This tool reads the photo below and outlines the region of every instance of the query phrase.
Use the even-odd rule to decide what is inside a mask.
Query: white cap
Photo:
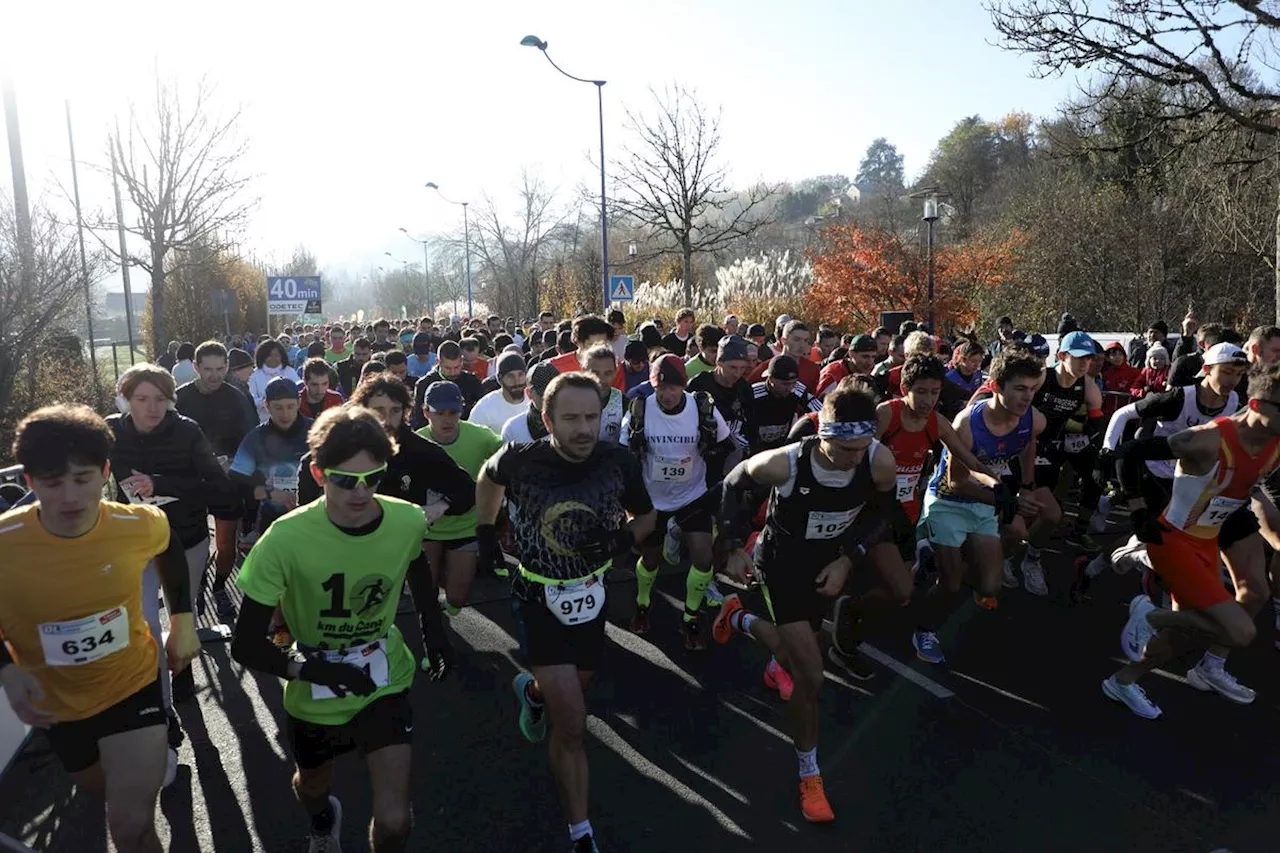
[[[1206,367],[1218,364],[1236,364],[1243,365],[1248,363],[1247,357],[1243,349],[1234,343],[1222,342],[1211,347],[1203,354],[1203,363]]]

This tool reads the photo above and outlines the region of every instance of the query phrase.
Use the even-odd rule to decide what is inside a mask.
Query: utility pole
[[[123,224],[123,216],[121,196],[118,184],[118,173],[114,146],[110,146],[111,152],[113,186],[120,256],[121,260],[121,273],[124,289],[127,331],[130,350],[130,364],[134,363],[134,352],[135,346],[133,309],[128,256],[125,230]]]

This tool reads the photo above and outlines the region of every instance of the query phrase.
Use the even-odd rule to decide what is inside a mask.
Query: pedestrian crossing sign
[[[634,290],[634,277],[630,275],[610,275],[609,298],[610,302],[628,302],[633,300]]]

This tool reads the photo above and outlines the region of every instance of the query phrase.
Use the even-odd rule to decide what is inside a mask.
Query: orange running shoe
[[[810,822],[814,823],[834,821],[835,817],[833,812],[825,795],[822,779],[820,775],[815,775],[800,780],[800,793],[802,812],[805,819]]]
[[[992,611],[997,610],[999,606],[997,598],[993,596],[981,596],[975,592],[974,595],[974,601],[979,607],[985,610]]]
[[[713,639],[720,644],[724,644],[728,642],[734,630],[731,621],[734,614],[744,608],[738,594],[731,594],[725,597],[719,612],[713,624]]]
[[[794,688],[793,680],[787,671],[781,667],[776,658],[771,658],[765,669],[763,679],[766,686],[778,691],[780,697],[783,701],[787,701],[791,698]]]

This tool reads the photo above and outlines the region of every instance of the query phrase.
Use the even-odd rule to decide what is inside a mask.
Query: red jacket
[[[1156,393],[1166,390],[1169,371],[1167,367],[1160,370],[1148,367],[1141,370],[1137,379],[1130,390],[1133,397],[1138,400],[1150,393]]]
[[[1103,408],[1104,415],[1109,416],[1118,408],[1130,402],[1131,390],[1138,382],[1142,372],[1125,361],[1118,365],[1107,364],[1103,367],[1101,375],[1104,387]]]
[[[323,401],[319,404],[311,404],[307,397],[305,388],[299,393],[299,415],[315,419],[323,412],[331,408],[341,407],[344,401],[339,393],[333,390],[327,390]]]

